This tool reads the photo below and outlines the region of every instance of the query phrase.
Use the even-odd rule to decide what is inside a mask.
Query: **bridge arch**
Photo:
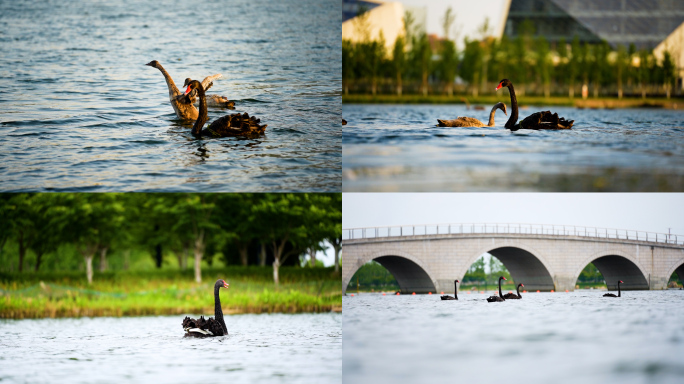
[[[501,244],[491,245],[487,247],[481,248],[479,253],[470,260],[469,266],[477,260],[483,253],[488,253],[494,256],[501,261],[510,273],[513,280],[524,284],[527,290],[534,290],[547,291],[555,289],[552,270],[540,252],[530,247],[516,243],[507,242]]]
[[[343,294],[345,294],[347,287],[353,276],[361,266],[372,260],[376,261],[388,270],[396,279],[402,293],[421,293],[436,292],[435,282],[426,265],[419,259],[412,255],[401,252],[379,252],[381,253],[370,254],[358,259],[352,270],[348,271],[346,278],[343,278]]]
[[[666,279],[670,280],[669,279],[672,275],[672,274],[676,272],[682,282],[684,282],[684,257],[682,257],[674,263],[673,264],[668,271],[666,275]],[[667,285],[667,280],[666,283]]]
[[[576,282],[583,269],[590,263],[593,263],[603,276],[609,290],[617,290],[617,281],[622,279],[621,289],[626,290],[649,290],[648,273],[642,269],[635,257],[620,251],[600,251],[585,259],[579,266],[574,275],[574,281]]]

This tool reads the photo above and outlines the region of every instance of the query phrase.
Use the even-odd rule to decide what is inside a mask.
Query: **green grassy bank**
[[[44,318],[92,316],[125,316],[191,314],[214,315],[213,283],[219,278],[225,279],[231,286],[228,290],[221,288],[220,295],[224,313],[292,313],[341,311],[340,275],[334,273],[333,268],[314,268],[280,267],[280,284],[277,288],[273,282],[272,268],[259,267],[231,267],[204,270],[202,284],[195,283],[192,270],[181,271],[167,270],[137,272],[129,271],[95,273],[93,284],[89,286],[82,272],[40,273],[0,273],[0,318]]]
[[[545,106],[565,106],[583,108],[605,108],[612,109],[649,107],[653,108],[684,109],[684,99],[651,98],[647,99],[633,98],[593,98],[584,100],[580,98],[559,97],[527,96],[519,96],[518,101],[522,108],[526,105]],[[343,103],[350,104],[462,104],[464,96],[430,95],[426,96],[418,95],[405,95],[401,96],[385,94],[380,95],[352,94],[343,96]],[[472,105],[492,105],[501,101],[509,104],[510,100],[508,97],[491,95],[492,96],[466,97]]]

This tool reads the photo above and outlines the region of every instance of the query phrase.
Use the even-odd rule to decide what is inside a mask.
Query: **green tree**
[[[537,65],[537,73],[544,89],[544,94],[546,98],[550,98],[550,87],[551,69],[552,65],[551,62],[549,45],[544,36],[539,36],[536,41]]]
[[[113,193],[97,194],[80,193],[78,194],[65,194],[60,196],[57,206],[53,207],[54,216],[53,224],[64,235],[64,239],[75,244],[78,250],[84,258],[88,283],[91,284],[93,279],[93,272],[92,261],[95,254],[100,248],[102,243],[109,239],[124,218],[124,207],[117,199],[118,195]]]
[[[403,87],[403,83],[402,79],[406,63],[405,47],[406,43],[403,36],[399,35],[395,41],[393,49],[392,68],[393,68],[396,80],[396,91],[398,96],[402,96]]]
[[[663,76],[663,80],[667,98],[670,99],[670,95],[672,86],[676,78],[676,67],[671,55],[669,51],[666,50],[663,54],[662,65]]]
[[[623,94],[623,82],[628,64],[628,59],[627,52],[624,46],[621,44],[618,48],[616,58],[616,73],[618,92],[618,98],[622,100]]]

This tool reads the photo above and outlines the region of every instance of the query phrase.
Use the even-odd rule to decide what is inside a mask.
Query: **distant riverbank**
[[[525,96],[518,96],[518,101],[522,108],[526,105],[545,106],[565,106],[581,108],[615,109],[630,108],[656,108],[684,110],[684,99],[674,99],[656,98],[652,99],[628,98],[592,98],[584,100],[580,98],[557,97]],[[502,101],[508,105],[510,101],[509,97],[495,96],[481,96],[476,98],[460,96],[432,95],[425,96],[419,95],[404,95],[400,97],[396,95],[379,95],[353,94],[351,95],[343,95],[343,104],[464,104],[463,99],[467,100],[472,105],[490,106]]]
[[[203,271],[203,283],[194,283],[191,270],[181,271],[174,270],[96,273],[93,284],[89,286],[82,273],[0,273],[0,318],[42,318],[111,316],[115,317],[126,316],[195,314],[214,315],[213,283],[219,278],[225,279],[230,285],[229,290],[221,289],[221,302],[225,313],[290,313],[341,312],[340,277],[330,268],[313,268],[280,267],[280,286],[276,288],[272,280],[272,269],[264,267],[230,267]]]

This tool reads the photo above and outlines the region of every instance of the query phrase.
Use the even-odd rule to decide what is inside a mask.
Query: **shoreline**
[[[521,106],[533,105],[538,106],[565,106],[578,108],[599,109],[655,108],[660,109],[684,110],[684,99],[673,98],[669,99],[654,98],[650,99],[632,98],[599,98],[595,99],[591,98],[585,99],[564,97],[520,96],[518,100]],[[475,98],[458,95],[451,96],[439,95],[406,95],[400,96],[384,94],[380,95],[353,94],[342,96],[342,104],[431,104],[435,105],[442,104],[465,104],[461,99],[466,98],[470,104],[487,106],[500,102],[510,104],[510,99],[507,94],[503,96],[480,96]]]
[[[29,310],[21,309],[3,310],[0,314],[0,320],[42,319],[53,318],[115,317],[165,316],[193,314],[213,317],[214,307],[207,308],[138,308],[123,310],[119,308],[84,308],[60,309],[46,308],[42,310]],[[342,304],[337,305],[293,306],[282,306],[276,305],[272,307],[265,306],[244,308],[240,307],[229,307],[223,309],[225,315],[260,314],[271,314],[278,313],[285,314],[338,313],[342,313]]]

